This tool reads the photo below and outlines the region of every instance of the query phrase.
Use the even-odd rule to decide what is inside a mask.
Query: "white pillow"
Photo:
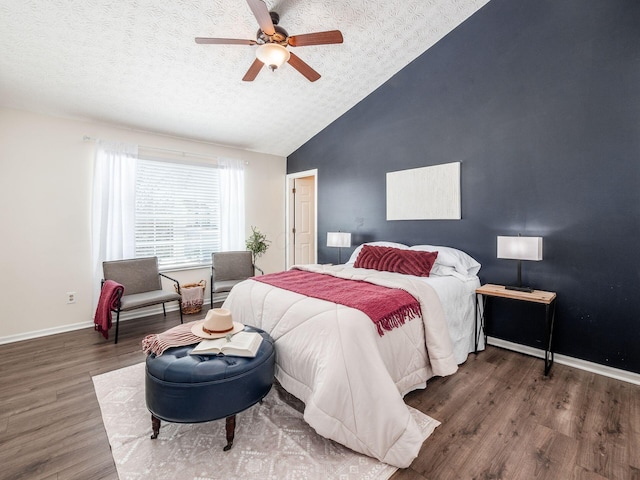
[[[414,245],[408,249],[422,251],[438,252],[438,256],[432,269],[432,273],[439,275],[446,275],[444,268],[441,272],[438,266],[453,267],[457,272],[466,277],[476,275],[480,271],[481,264],[463,251],[451,247],[428,245]]]
[[[361,250],[363,245],[366,245],[382,247],[391,247],[401,249],[410,249],[407,245],[402,244],[393,242],[381,241],[370,242],[364,243],[358,246],[351,255],[349,259],[346,263],[349,264],[354,264]]]
[[[439,276],[452,276],[461,280],[464,281],[468,280],[474,277],[469,275],[464,275],[460,273],[453,267],[440,264],[434,263],[430,272],[430,277]]]

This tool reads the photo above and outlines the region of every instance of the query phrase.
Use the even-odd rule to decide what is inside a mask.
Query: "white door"
[[[293,225],[292,229],[293,239],[293,264],[310,264],[316,262],[315,255],[316,250],[315,245],[316,238],[315,225],[315,177],[302,177],[293,179]]]

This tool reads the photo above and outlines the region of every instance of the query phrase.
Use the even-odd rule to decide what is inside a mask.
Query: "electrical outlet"
[[[76,302],[76,292],[66,292],[67,298],[67,304],[72,304]]]

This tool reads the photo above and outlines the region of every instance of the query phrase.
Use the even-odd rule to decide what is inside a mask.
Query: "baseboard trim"
[[[78,330],[85,328],[92,327],[94,322],[78,322],[80,323],[71,324],[23,333],[0,337],[0,345],[12,343],[31,339],[53,335],[55,334]]]
[[[638,385],[640,385],[640,374],[635,373],[595,363],[556,353],[554,356],[554,362],[615,379]],[[493,337],[487,337],[487,343],[491,345],[540,358],[544,358],[545,354],[544,350],[511,342],[501,339]]]
[[[94,328],[94,323],[92,321],[71,324],[18,334],[0,337],[0,345],[53,335],[66,332],[78,330],[85,328]],[[161,304],[159,305],[134,311],[121,313],[120,318],[121,322],[153,315],[157,315],[163,312]],[[172,305],[166,304],[166,312],[178,311],[178,305],[172,301]],[[203,305],[209,305],[209,301],[205,301]]]
[[[640,386],[640,374],[626,371],[560,354],[554,354],[554,362],[630,383]],[[0,337],[0,345],[22,341],[91,327],[95,325],[91,322],[83,322],[18,334]],[[487,344],[544,359],[544,350],[488,336]],[[162,306],[147,309],[143,312],[126,312],[122,314],[120,320],[125,321],[152,315],[156,315],[162,312]],[[178,305],[171,305],[166,308],[167,312],[177,311]],[[210,303],[205,301],[205,306]]]

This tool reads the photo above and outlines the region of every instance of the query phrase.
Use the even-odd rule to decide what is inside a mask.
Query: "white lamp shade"
[[[535,261],[539,261],[543,259],[542,237],[505,236],[497,236],[497,258]]]
[[[327,232],[327,247],[351,247],[351,233],[341,232]]]
[[[281,67],[284,63],[288,61],[290,57],[290,52],[282,45],[275,43],[266,43],[258,47],[256,51],[256,57],[266,65],[273,69]]]

